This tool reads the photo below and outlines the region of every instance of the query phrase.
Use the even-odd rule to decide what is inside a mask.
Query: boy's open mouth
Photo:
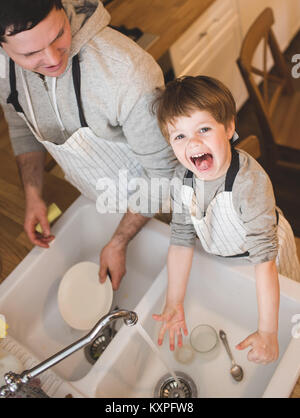
[[[212,154],[208,153],[199,153],[189,158],[199,171],[207,170],[212,167],[213,162],[213,158]]]

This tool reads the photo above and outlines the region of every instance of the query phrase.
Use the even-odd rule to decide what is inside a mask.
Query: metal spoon
[[[243,372],[242,367],[236,364],[231,352],[227,339],[227,337],[224,331],[220,329],[219,333],[220,339],[221,339],[230,358],[232,363],[232,368],[231,366],[230,372],[232,376],[235,380],[239,382],[240,381],[243,379]]]

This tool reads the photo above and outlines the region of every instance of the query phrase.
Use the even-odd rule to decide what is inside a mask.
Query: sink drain
[[[85,347],[84,350],[86,358],[89,362],[89,363],[93,364],[97,361],[100,356],[104,351],[108,345],[110,341],[105,335],[106,334],[102,334],[91,344]]]
[[[93,342],[84,348],[85,356],[89,363],[92,364],[96,363],[96,362],[101,355],[107,347],[116,334],[117,332],[115,328],[115,323],[114,321],[111,325],[107,325],[103,331]],[[118,309],[118,307],[115,308]]]
[[[180,385],[179,387],[177,382],[169,373],[163,376],[156,385],[154,393],[154,397],[159,398],[197,398],[197,389],[195,384],[193,380],[186,374],[182,372],[176,371],[175,373]]]

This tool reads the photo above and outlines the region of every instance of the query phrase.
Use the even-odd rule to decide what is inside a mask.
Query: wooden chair
[[[241,149],[245,151],[257,160],[261,158],[261,153],[260,144],[258,138],[254,135],[250,135],[244,139],[240,140],[239,141],[235,147]]]
[[[257,18],[249,29],[243,41],[240,54],[237,62],[256,113],[262,134],[259,138],[263,165],[272,178],[281,172],[300,173],[300,130],[299,126],[300,110],[300,92],[295,91],[291,75],[273,32],[272,27],[274,20],[272,8],[266,8]],[[254,55],[261,42],[263,43],[263,68],[259,69],[253,66]],[[268,46],[275,65],[269,73],[267,69],[267,54]],[[262,85],[258,86],[255,80],[255,75],[262,77]]]

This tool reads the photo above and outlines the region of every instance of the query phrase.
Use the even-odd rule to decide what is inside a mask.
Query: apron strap
[[[190,187],[193,187],[193,177],[194,175],[192,171],[191,173],[191,171],[187,169],[185,172],[184,178],[183,180],[183,184]]]
[[[221,256],[219,257],[230,258],[237,258],[246,257],[250,255],[249,251],[246,251],[246,252],[234,255],[226,256]]]
[[[81,77],[79,59],[78,54],[73,57],[72,62],[72,67],[73,83],[76,96],[77,104],[78,108],[81,127],[88,127],[88,125],[85,118],[82,105],[81,96]]]
[[[276,225],[278,225],[279,221],[279,213],[277,209],[278,208],[275,208],[276,216]]]
[[[225,182],[225,191],[227,192],[231,192],[235,178],[239,170],[240,166],[239,161],[239,157],[238,153],[233,146],[231,146],[232,156],[230,165],[226,175]]]
[[[73,81],[76,97],[79,114],[80,122],[82,127],[88,127],[84,114],[81,101],[81,93],[80,86],[81,88],[80,75],[80,68],[78,56],[77,54],[73,59],[72,69]],[[14,108],[17,113],[24,113],[23,109],[20,104],[18,98],[18,92],[16,86],[16,73],[14,60],[10,59],[9,62],[9,75],[10,89],[10,93],[7,99],[7,104],[12,104]]]
[[[18,92],[16,88],[16,77],[15,64],[14,62],[11,58],[9,61],[9,74],[10,90],[10,94],[7,99],[7,104],[12,104],[14,108],[17,113],[21,113],[25,114],[19,102],[18,97]]]

